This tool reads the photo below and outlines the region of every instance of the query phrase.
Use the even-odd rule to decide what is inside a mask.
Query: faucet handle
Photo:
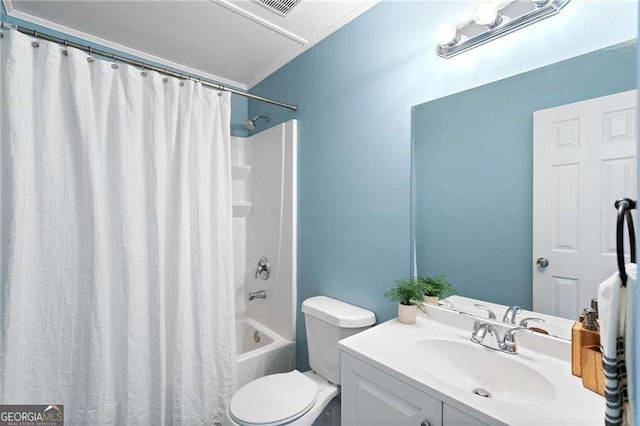
[[[470,314],[465,312],[460,311],[458,312],[461,316],[462,315],[466,316],[470,318],[474,321],[474,325],[473,330],[475,332],[479,329],[482,323],[474,316]]]
[[[266,280],[269,278],[270,272],[270,266],[269,262],[267,258],[263,256],[259,260],[258,264],[255,270],[255,277],[257,280],[259,276],[262,280]]]
[[[513,336],[515,332],[522,331],[530,333],[533,333],[533,331],[525,327],[524,327],[519,326],[508,329],[503,336],[503,340],[513,340]]]
[[[476,303],[474,306],[480,309],[485,310],[488,314],[488,318],[491,319],[496,319],[496,314],[489,308],[481,304]]]
[[[534,317],[527,317],[529,318],[525,318],[520,321],[519,326],[526,328],[528,328],[529,322],[539,322],[541,323],[546,322],[545,320],[540,318]]]
[[[510,329],[506,331],[500,343],[501,349],[504,352],[511,354],[518,354],[516,343],[514,338],[514,334],[519,331],[521,331],[529,333],[533,333],[533,331],[527,328],[518,326]]]

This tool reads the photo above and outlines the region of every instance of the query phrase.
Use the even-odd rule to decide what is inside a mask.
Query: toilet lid
[[[230,405],[230,414],[236,422],[247,425],[278,425],[290,422],[306,413],[316,402],[318,391],[318,384],[295,370],[288,373],[269,375],[253,381],[242,387],[232,398]]]

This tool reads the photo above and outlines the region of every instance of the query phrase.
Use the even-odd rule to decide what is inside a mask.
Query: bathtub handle
[[[255,276],[256,280],[259,276],[262,280],[266,280],[269,278],[270,272],[270,265],[268,259],[265,257],[261,257],[259,260],[258,264],[255,271]]]

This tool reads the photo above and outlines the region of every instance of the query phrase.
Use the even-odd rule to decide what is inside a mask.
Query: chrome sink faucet
[[[506,311],[503,317],[502,321],[506,323],[515,324],[516,316],[518,313],[522,311],[522,308],[518,306],[510,306]]]
[[[460,314],[470,317],[474,322],[473,330],[470,339],[473,342],[494,350],[498,350],[502,352],[514,355],[518,353],[517,347],[514,334],[519,331],[523,331],[531,333],[532,331],[524,327],[515,327],[507,330],[502,338],[500,337],[498,329],[496,325],[482,322],[473,316],[464,312],[460,312]],[[487,334],[495,336],[496,341],[495,346],[485,341]]]

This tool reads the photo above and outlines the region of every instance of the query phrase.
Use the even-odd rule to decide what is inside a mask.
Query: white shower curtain
[[[0,41],[0,404],[64,404],[66,424],[197,425],[218,422],[233,391],[235,378],[235,311],[232,271],[232,212],[230,166],[230,93],[219,93],[188,80],[183,82],[121,64],[91,58],[81,51],[34,39],[11,30]]]

